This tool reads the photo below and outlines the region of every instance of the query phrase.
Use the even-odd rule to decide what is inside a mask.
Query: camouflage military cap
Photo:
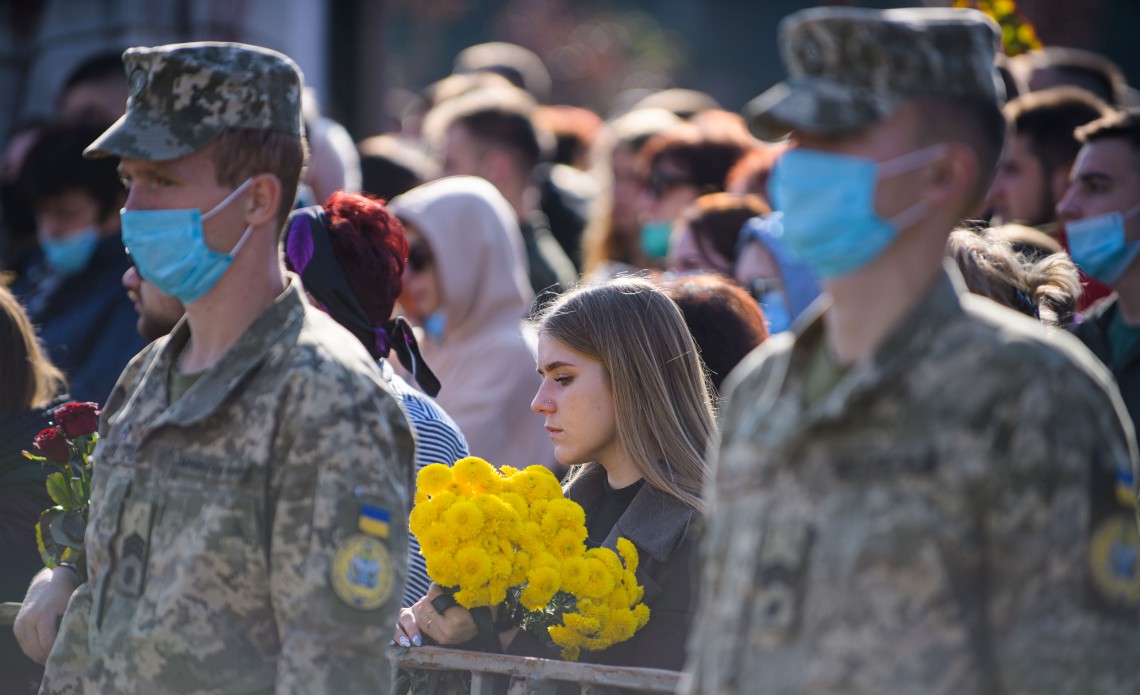
[[[259,129],[301,135],[301,95],[303,78],[297,65],[286,56],[264,48],[234,43],[200,42],[128,49],[122,56],[129,87],[126,113],[85,150],[85,155],[95,157],[109,155],[152,161],[160,161],[183,157],[201,149],[226,128]]]
[[[993,64],[1001,33],[994,22],[977,10],[924,8],[879,11],[869,9],[828,7],[800,11],[785,18],[780,24],[780,51],[790,77],[753,99],[743,111],[755,135],[766,138],[778,137],[793,129],[833,135],[854,130],[888,116],[903,100],[923,94],[999,101],[1001,94]]]

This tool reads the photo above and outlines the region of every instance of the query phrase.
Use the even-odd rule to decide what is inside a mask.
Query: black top
[[[590,547],[600,547],[604,542],[615,524],[625,512],[644,483],[644,479],[640,479],[634,483],[624,487],[615,489],[609,484],[608,479],[603,478],[603,494],[597,505],[588,512],[585,523],[588,533],[588,543]]]

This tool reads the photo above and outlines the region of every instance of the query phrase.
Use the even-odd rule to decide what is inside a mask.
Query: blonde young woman
[[[620,536],[635,543],[640,557],[638,576],[651,612],[649,622],[629,640],[599,652],[581,652],[583,662],[680,670],[684,663],[685,645],[696,601],[697,521],[704,510],[702,497],[707,475],[703,454],[715,427],[708,386],[693,342],[679,309],[663,292],[644,280],[628,278],[575,290],[559,298],[538,319],[537,369],[543,379],[530,407],[543,416],[558,462],[573,467],[564,484],[566,495],[584,507],[590,545],[614,548]],[[457,605],[438,611],[440,591],[435,585],[423,599],[401,613],[394,639],[401,645],[421,644],[423,633],[445,646],[473,641],[486,646],[487,635],[480,635],[469,612]],[[496,628],[499,644],[507,653],[554,658],[535,638],[513,626]]]
[[[6,287],[0,284],[0,556],[5,561],[0,569],[0,602],[17,602],[22,599],[30,581],[43,566],[36,544],[34,528],[41,512],[52,504],[44,485],[51,468],[28,461],[20,454],[23,449],[31,449],[35,435],[48,426],[47,409],[61,402],[60,395],[67,389],[64,375],[52,363],[37,338],[32,324],[20,303]],[[11,628],[0,631],[0,677],[4,684],[3,692],[17,694],[36,693],[44,669],[22,654]],[[70,582],[73,575],[62,569]]]

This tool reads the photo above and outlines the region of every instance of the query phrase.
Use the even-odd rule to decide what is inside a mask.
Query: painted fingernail
[[[412,637],[412,642],[416,647],[422,646],[422,637],[418,634]]]
[[[401,646],[405,647],[409,647],[410,643],[407,637],[405,636],[401,636],[398,641]]]

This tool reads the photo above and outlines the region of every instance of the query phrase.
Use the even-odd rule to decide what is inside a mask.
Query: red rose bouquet
[[[99,404],[87,402],[66,404],[55,409],[51,415],[56,426],[42,430],[33,440],[33,448],[38,454],[23,452],[24,456],[43,465],[49,465],[60,469],[47,476],[46,486],[50,497],[56,504],[42,513],[36,527],[37,547],[46,566],[54,567],[63,562],[76,562],[82,559],[84,537],[90,501],[91,457],[98,439]]]

